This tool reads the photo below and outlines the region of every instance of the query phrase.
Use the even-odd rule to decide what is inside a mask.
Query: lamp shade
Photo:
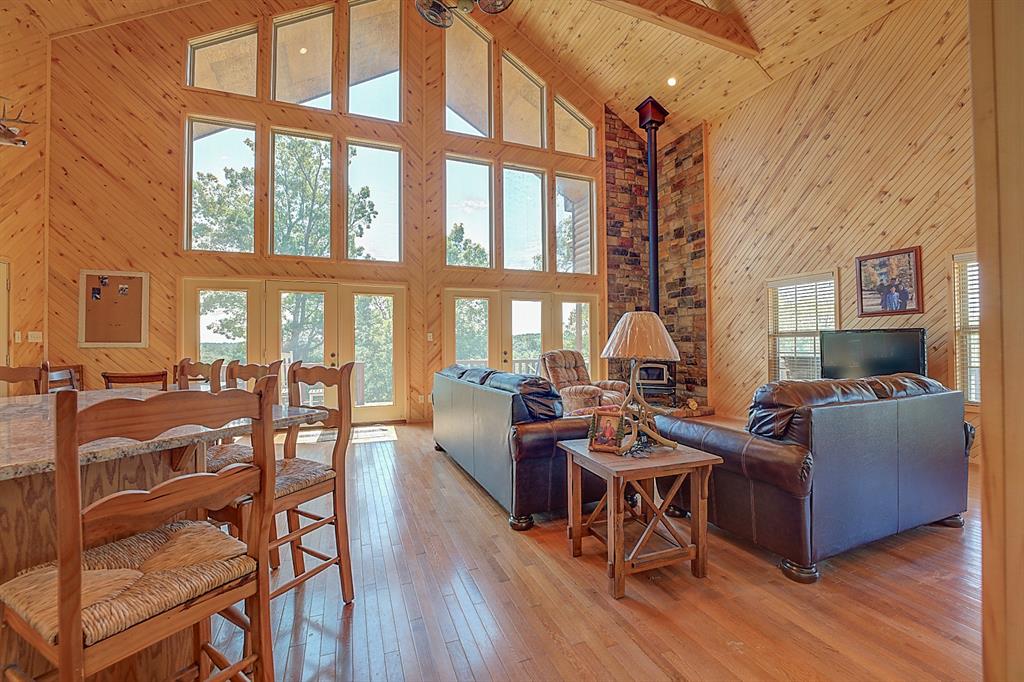
[[[679,361],[680,357],[676,346],[663,323],[657,314],[649,311],[626,312],[619,320],[612,332],[600,356],[606,359],[614,358],[671,361]]]

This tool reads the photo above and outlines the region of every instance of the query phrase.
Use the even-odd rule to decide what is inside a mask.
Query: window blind
[[[769,317],[769,380],[774,381],[784,379],[820,379],[820,348],[819,331],[836,329],[836,306],[834,277],[832,273],[770,283],[768,287]]]
[[[975,254],[965,254],[954,257],[955,341],[955,353],[957,386],[964,394],[965,400],[972,402],[981,402],[980,314],[980,268]]]

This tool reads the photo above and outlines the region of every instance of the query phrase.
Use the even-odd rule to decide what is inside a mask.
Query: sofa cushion
[[[496,372],[496,370],[488,368],[469,368],[459,377],[461,380],[480,385],[485,385],[490,376]]]
[[[453,364],[439,371],[441,375],[460,380],[469,368],[459,364]]]
[[[896,374],[877,376],[866,379],[878,399],[885,399],[902,398],[922,395],[949,392],[949,389],[939,382],[931,378],[914,373],[898,373]]]
[[[543,421],[562,418],[563,414],[563,406],[561,397],[549,381],[537,376],[523,375],[493,371],[483,383],[488,387],[512,393],[518,394],[532,419],[536,421]]]
[[[876,401],[877,397],[868,381],[859,379],[839,379],[806,381],[784,380],[765,384],[756,390],[748,414],[747,430],[754,434],[777,440],[784,440],[809,446],[810,438],[810,412],[812,408],[828,405]]]

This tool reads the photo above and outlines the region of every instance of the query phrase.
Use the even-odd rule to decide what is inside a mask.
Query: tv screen
[[[903,329],[824,331],[820,333],[821,357],[821,374],[823,378],[858,378],[902,372],[912,372],[924,375],[927,371],[926,356],[925,329],[919,328]]]

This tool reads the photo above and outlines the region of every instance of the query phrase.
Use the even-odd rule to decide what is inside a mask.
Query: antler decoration
[[[22,129],[9,124],[35,125],[37,121],[30,121],[23,118],[25,106],[13,117],[8,117],[7,103],[4,103],[0,115],[0,145],[15,146],[23,147],[27,145],[27,140],[21,137]],[[7,97],[0,96],[1,100],[9,101]]]

